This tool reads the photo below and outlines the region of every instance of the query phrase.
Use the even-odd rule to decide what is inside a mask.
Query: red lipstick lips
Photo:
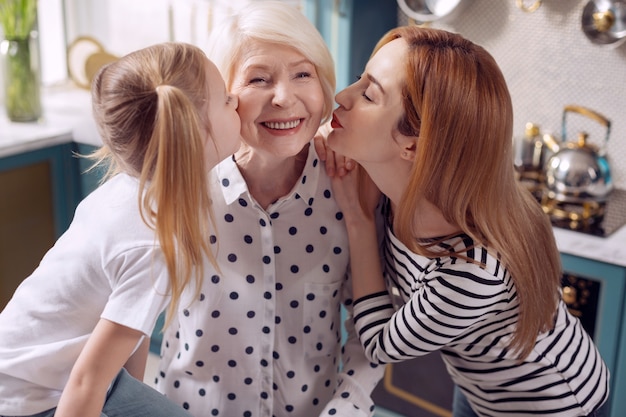
[[[333,117],[331,123],[331,127],[334,128],[342,128],[342,126],[340,122],[338,120],[335,114],[333,112]]]

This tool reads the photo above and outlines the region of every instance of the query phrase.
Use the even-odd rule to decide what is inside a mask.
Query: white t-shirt
[[[0,415],[30,415],[55,407],[77,358],[98,321],[103,318],[150,335],[158,316],[169,300],[167,296],[167,275],[155,233],[140,218],[138,203],[138,179],[120,174],[103,184],[80,203],[70,226],[43,258],[37,269],[21,283],[10,301],[0,315]]]

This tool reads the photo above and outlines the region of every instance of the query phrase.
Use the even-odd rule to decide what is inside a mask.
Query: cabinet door
[[[65,144],[7,157],[0,159],[0,244],[0,310],[4,307],[21,281],[33,272],[39,263],[42,257],[69,225],[77,202],[75,168],[71,146]]]
[[[625,307],[626,293],[626,268],[565,254],[561,254],[565,275],[570,274],[599,284],[599,291],[596,308],[594,308],[595,325],[592,336],[611,374],[611,408],[613,416],[618,416],[615,412],[626,410],[626,399],[622,393],[626,391],[626,337],[624,333],[626,329]],[[588,286],[582,282],[578,290],[584,292]]]

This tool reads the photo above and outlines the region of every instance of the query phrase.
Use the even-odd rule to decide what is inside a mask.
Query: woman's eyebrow
[[[371,83],[375,85],[380,89],[383,94],[385,94],[385,91],[381,84],[375,77],[368,73],[366,76]]]

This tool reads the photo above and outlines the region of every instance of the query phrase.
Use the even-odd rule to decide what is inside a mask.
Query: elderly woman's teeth
[[[300,124],[301,120],[300,119],[287,122],[264,122],[265,126],[271,129],[277,129],[281,130],[286,129],[291,129],[296,127]]]

